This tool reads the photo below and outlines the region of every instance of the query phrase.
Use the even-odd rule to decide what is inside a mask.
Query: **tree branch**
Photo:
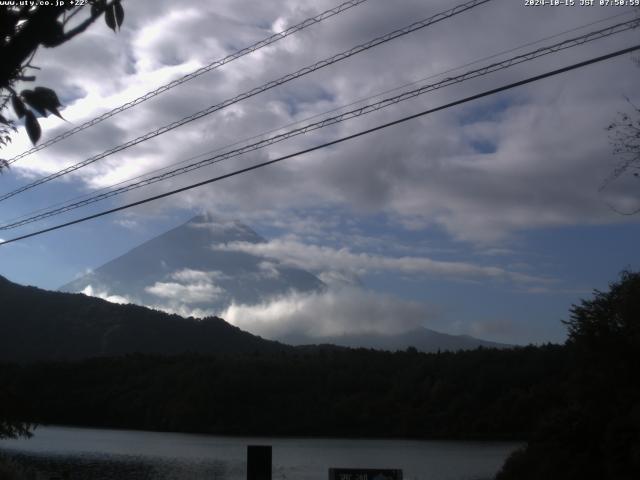
[[[97,18],[115,3],[115,0],[113,0],[106,4],[104,8],[100,8],[88,18],[80,24],[74,28],[64,33],[64,34],[59,41],[49,46],[50,47],[54,47],[66,42],[77,35],[85,31]]]

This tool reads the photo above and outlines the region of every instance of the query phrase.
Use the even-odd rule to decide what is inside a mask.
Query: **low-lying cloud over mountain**
[[[372,270],[429,273],[506,279],[528,283],[531,279],[499,269],[455,262],[439,262],[424,258],[395,258],[355,254],[346,249],[338,250],[305,244],[291,240],[267,241],[244,224],[216,219],[206,215],[202,215],[145,243],[62,287],[63,291],[80,292],[118,303],[135,303],[186,316],[202,317],[214,314],[245,330],[272,339],[285,339],[295,344],[318,343],[339,343],[343,345],[365,346],[369,338],[371,347],[388,348],[407,348],[412,338],[426,350],[473,347],[480,343],[470,338],[463,342],[441,341],[449,335],[439,334],[423,327],[437,315],[437,309],[424,304],[366,290],[359,282],[357,274]],[[429,339],[418,341],[417,332]],[[318,272],[316,276],[302,267]]]
[[[266,241],[248,227],[236,222],[215,221],[206,216],[200,216],[137,247],[91,272],[61,287],[63,291],[79,292],[122,303],[137,303],[188,316],[199,316],[212,315],[223,310],[233,303],[248,304],[258,304],[270,298],[294,292],[307,292],[321,290],[324,286],[323,282],[313,275],[298,268],[266,261],[262,258],[248,253],[224,251],[213,246],[239,241],[246,243],[261,243]]]
[[[354,253],[345,248],[335,249],[325,246],[309,245],[293,240],[276,239],[270,242],[257,243],[236,241],[213,247],[219,250],[241,252],[277,259],[287,265],[317,269],[347,270],[360,273],[375,271],[381,272],[388,271],[412,274],[420,273],[433,274],[449,277],[464,277],[468,279],[500,279],[523,283],[547,283],[547,279],[510,271],[490,266],[481,266],[469,263],[452,261],[439,261],[424,257],[405,256],[400,258],[358,253]]]
[[[294,293],[281,297],[271,299],[265,303],[253,305],[233,304],[220,314],[230,323],[252,332],[258,332],[268,338],[276,338],[302,336],[309,338],[320,338],[348,333],[359,334],[363,333],[394,334],[407,331],[422,325],[432,314],[424,305],[416,302],[405,301],[391,296],[369,292],[359,287],[342,286],[344,287],[330,287],[322,291],[307,293]]]

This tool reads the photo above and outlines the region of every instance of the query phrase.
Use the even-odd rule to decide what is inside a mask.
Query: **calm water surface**
[[[119,480],[124,479],[157,480],[244,480],[246,476],[246,445],[273,445],[273,480],[327,480],[329,467],[398,468],[403,470],[405,480],[466,480],[489,479],[497,472],[508,455],[521,444],[510,442],[478,442],[278,438],[224,437],[205,435],[60,427],[39,427],[32,439],[0,440],[0,453],[39,470],[43,479],[54,475],[66,475],[71,480]]]

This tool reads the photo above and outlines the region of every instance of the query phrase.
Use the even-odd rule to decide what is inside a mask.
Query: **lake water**
[[[481,442],[288,438],[225,437],[204,435],[63,427],[39,427],[32,439],[0,440],[0,453],[39,470],[41,479],[57,476],[74,480],[214,480],[244,480],[246,476],[246,445],[271,445],[273,449],[273,480],[327,480],[329,467],[384,468],[402,468],[405,480],[475,480],[492,478],[509,454],[521,445],[513,442]]]

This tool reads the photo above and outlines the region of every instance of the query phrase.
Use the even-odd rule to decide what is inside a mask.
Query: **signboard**
[[[329,480],[402,480],[402,469],[370,469],[348,468],[329,468]]]

